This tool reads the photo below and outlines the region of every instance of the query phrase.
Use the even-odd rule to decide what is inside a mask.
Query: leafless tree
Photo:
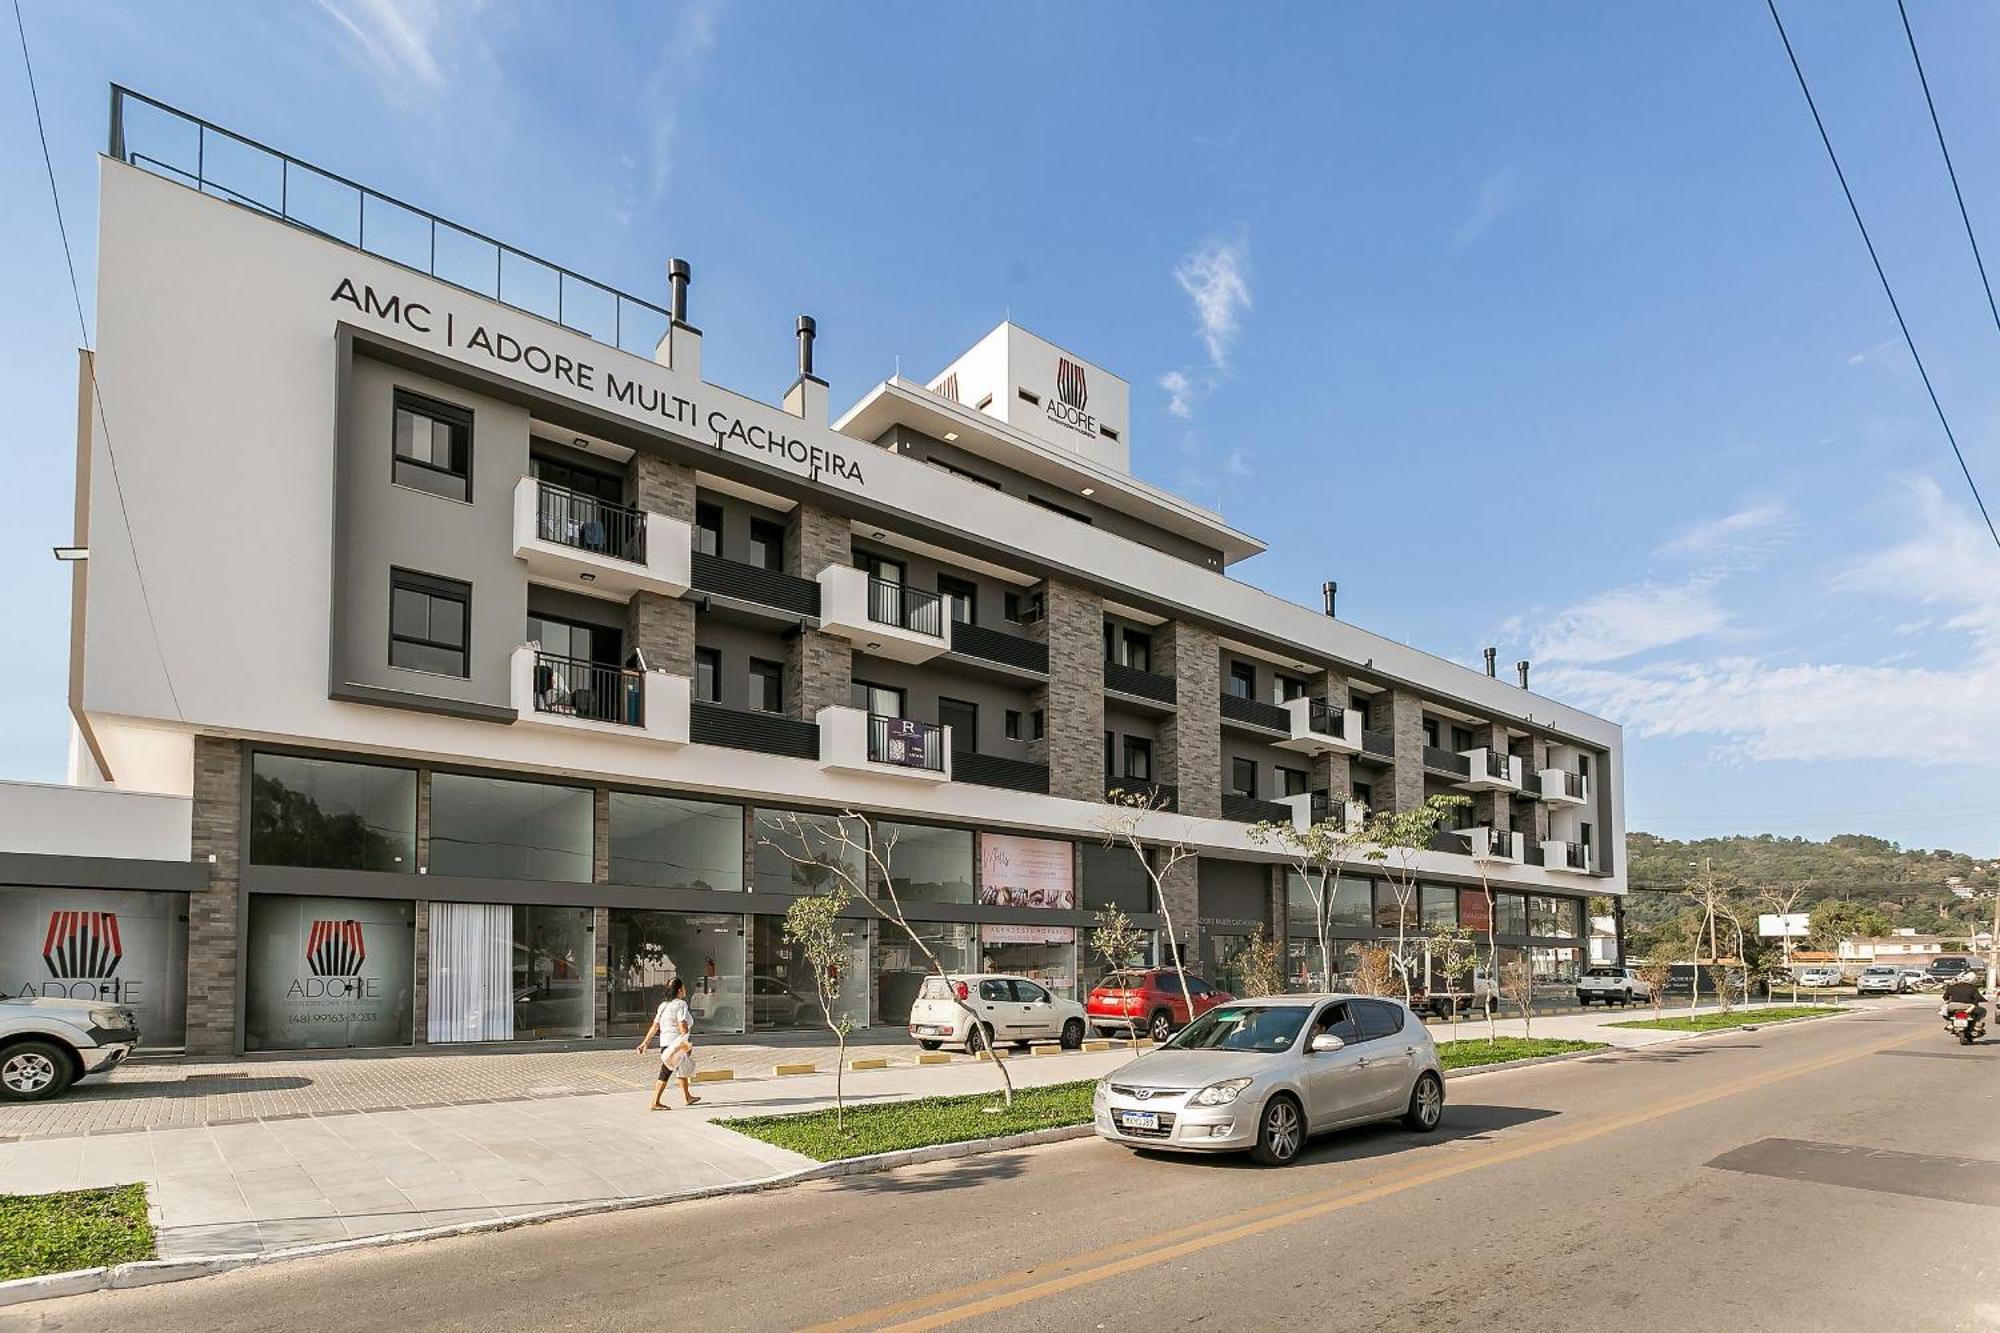
[[[1794,914],[1797,904],[1814,883],[1811,879],[1804,879],[1783,888],[1768,888],[1759,896],[1759,902],[1781,918],[1779,934],[1784,973],[1790,984],[1793,1004],[1798,1002],[1797,979],[1792,967],[1792,938],[1784,923],[1784,919]]]
[[[1119,969],[1130,966],[1132,958],[1140,954],[1144,945],[1144,936],[1121,908],[1110,906],[1096,912],[1090,938],[1092,950],[1105,962],[1108,976],[1115,975]],[[1128,1036],[1136,1041],[1138,1035],[1136,1024],[1137,1018],[1127,1006],[1126,1018]]]
[[[1365,858],[1389,866],[1388,878],[1398,911],[1396,953],[1406,1004],[1412,997],[1407,954],[1407,937],[1418,894],[1418,864],[1421,856],[1459,808],[1472,804],[1469,798],[1456,795],[1434,795],[1408,810],[1379,813],[1369,820],[1365,837]]]
[[[1362,855],[1368,844],[1368,826],[1365,807],[1361,807],[1361,820],[1351,826],[1344,817],[1328,817],[1301,830],[1288,822],[1268,822],[1252,825],[1248,834],[1259,845],[1275,844],[1299,878],[1314,908],[1316,937],[1321,974],[1320,990],[1332,990],[1331,912],[1333,898],[1345,866]]]
[[[1532,1016],[1534,1004],[1534,967],[1525,949],[1519,957],[1508,962],[1498,970],[1501,991],[1518,1009],[1524,1026],[1523,1037],[1532,1037]]]
[[[1671,979],[1675,959],[1669,945],[1662,943],[1650,951],[1646,964],[1634,969],[1637,975],[1648,987],[1657,1022],[1661,1019],[1664,994]]]
[[[1190,1019],[1195,1013],[1177,926],[1166,894],[1165,879],[1180,863],[1197,858],[1197,851],[1190,846],[1191,824],[1182,819],[1175,836],[1167,836],[1172,819],[1166,796],[1158,791],[1113,789],[1107,796],[1109,808],[1097,823],[1108,845],[1123,845],[1130,848],[1151,882],[1154,900],[1166,928],[1169,955]]]

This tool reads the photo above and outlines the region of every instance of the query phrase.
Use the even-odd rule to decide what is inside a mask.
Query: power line
[[[1945,413],[1900,307],[1811,93],[1804,73],[1781,20],[1774,0],[1767,0],[1767,5],[1815,124],[1905,342],[1922,380],[1932,405],[1996,548],[2000,548],[2000,530],[1996,528]]]
[[[1904,0],[1897,0],[1901,19],[1940,150],[1961,216],[1975,262],[1996,328],[2000,330],[2000,304],[1996,304],[1994,293],[1980,251],[1952,159],[1949,152]]]
[[[186,720],[172,677],[144,572],[111,437],[108,416],[95,372],[95,361],[88,324],[81,302],[80,290],[54,172],[19,0],[12,0],[35,124],[68,274],[82,347],[92,353],[85,364],[122,520],[133,557],[134,570],[155,651],[159,659],[164,680],[177,718]]]

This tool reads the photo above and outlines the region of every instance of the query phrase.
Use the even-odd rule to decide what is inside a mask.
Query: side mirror
[[[1310,1053],[1317,1054],[1336,1052],[1344,1048],[1346,1042],[1339,1036],[1330,1032],[1321,1032],[1311,1037],[1308,1048]]]

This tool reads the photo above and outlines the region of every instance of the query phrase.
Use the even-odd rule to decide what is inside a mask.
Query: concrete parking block
[[[852,1060],[849,1065],[850,1069],[858,1071],[862,1070],[885,1069],[890,1066],[890,1061],[884,1057],[870,1057]]]
[[[774,1066],[774,1076],[789,1076],[813,1074],[818,1072],[817,1064],[811,1063],[781,1063]]]
[[[951,1054],[942,1052],[920,1052],[917,1057],[917,1064],[922,1065],[947,1065],[953,1063],[954,1058]]]
[[[710,1070],[698,1070],[692,1079],[693,1083],[709,1083],[730,1081],[734,1079],[736,1072],[732,1069],[712,1069]]]

